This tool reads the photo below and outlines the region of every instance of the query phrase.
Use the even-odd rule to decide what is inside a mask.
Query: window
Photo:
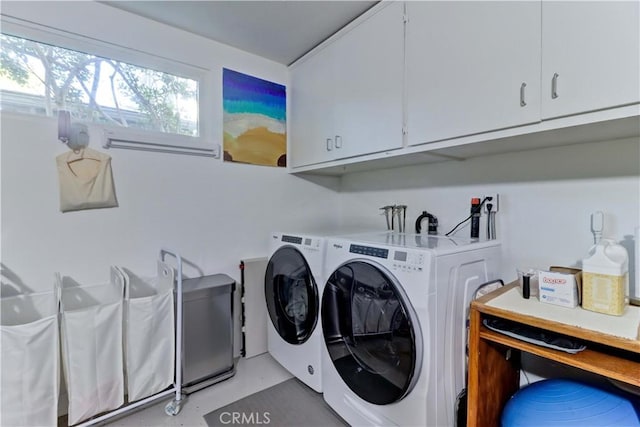
[[[2,15],[2,32],[0,36],[0,111],[45,116],[56,116],[59,110],[70,110],[72,120],[97,125],[104,131],[103,147],[125,148],[219,157],[219,145],[214,144],[215,123],[211,120],[201,120],[205,111],[214,116],[213,76],[210,70],[161,56],[9,17]]]
[[[1,34],[0,41],[2,48],[0,71],[0,88],[2,97],[1,110],[55,116],[59,109],[69,110],[75,120],[181,135],[199,136],[198,117],[198,81],[110,59],[17,37]]]

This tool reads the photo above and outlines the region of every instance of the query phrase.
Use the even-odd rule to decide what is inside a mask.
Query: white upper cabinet
[[[403,103],[404,37],[404,6],[400,1],[387,6],[336,41],[331,47],[334,55],[334,111],[335,137],[340,148],[336,152],[339,158],[378,152],[402,147]]]
[[[540,118],[541,6],[540,1],[522,2],[419,2],[406,3],[408,19],[406,39],[407,65],[407,125],[409,146],[538,122]]]
[[[291,75],[290,106],[289,121],[290,142],[289,146],[290,152],[288,163],[293,167],[308,165],[330,160],[333,155],[333,141],[327,142],[333,120],[331,107],[332,103],[332,67],[323,50],[297,66]]]
[[[547,119],[640,102],[640,1],[597,1],[561,2],[544,0],[542,6],[542,118]]]
[[[291,141],[291,167],[297,167],[402,147],[404,44],[404,4],[393,3],[382,8],[343,34],[302,62],[292,67],[292,81],[290,123]]]

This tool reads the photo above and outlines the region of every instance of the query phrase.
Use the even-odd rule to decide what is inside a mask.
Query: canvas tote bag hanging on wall
[[[173,383],[175,367],[174,285],[174,269],[158,260],[157,269],[157,277],[149,279],[142,279],[126,269],[121,269],[125,278],[125,361],[128,401],[132,402],[159,392]]]
[[[57,421],[59,386],[59,341],[57,299],[53,292],[43,293],[1,298],[1,313],[0,340],[2,361],[1,366],[1,390],[0,425],[16,427],[21,426],[57,426]]]
[[[60,190],[60,211],[65,212],[89,209],[117,207],[118,205],[115,193],[111,167],[111,156],[88,148],[63,153],[56,157]]]
[[[63,281],[58,273],[56,286],[60,300],[62,357],[69,402],[68,423],[72,425],[97,414],[118,408],[124,403],[123,347],[122,343],[123,297],[124,279],[119,271],[111,267],[110,283],[90,286],[78,286],[65,277]]]

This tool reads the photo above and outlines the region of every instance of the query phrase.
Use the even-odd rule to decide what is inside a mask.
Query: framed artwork
[[[223,72],[223,109],[224,113],[223,128],[224,136],[223,141],[224,161],[260,165],[286,167],[286,90],[285,86],[225,68]]]

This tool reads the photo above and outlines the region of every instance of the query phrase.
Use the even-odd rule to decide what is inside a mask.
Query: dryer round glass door
[[[323,294],[321,315],[324,339],[331,361],[345,384],[361,398],[370,403],[381,405],[397,402],[410,392],[417,379],[422,351],[422,342],[416,315],[399,284],[381,267],[368,262],[354,261],[340,266],[328,279]]]
[[[265,277],[265,295],[268,312],[274,326],[279,335],[287,342],[291,344],[302,344],[310,337],[316,325],[318,318],[318,290],[310,269],[303,255],[296,249],[292,247],[282,247],[275,252],[268,262]]]

